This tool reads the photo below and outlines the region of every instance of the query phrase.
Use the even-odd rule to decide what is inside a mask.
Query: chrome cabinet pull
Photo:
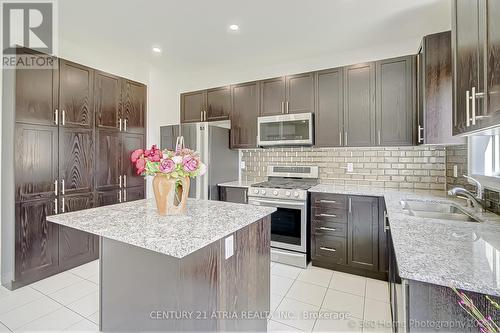
[[[340,146],[342,146],[342,132],[339,132],[339,138]]]
[[[347,146],[348,144],[348,135],[347,131],[345,131],[344,136],[344,145]]]
[[[319,202],[322,203],[331,203],[333,204],[337,202],[334,200],[328,200],[320,199]]]
[[[124,185],[122,186],[127,187],[127,176],[125,175],[123,175],[123,183]]]
[[[320,247],[321,250],[332,252],[336,252],[336,249],[327,247]]]
[[[476,125],[476,88],[474,87],[472,87],[472,124],[473,126]]]
[[[289,102],[288,101],[284,102],[287,104],[285,104],[286,108],[286,114],[289,114]]]
[[[58,109],[55,109],[54,112],[54,122],[57,126],[58,124]]]
[[[61,181],[61,192],[64,196],[65,192],[65,181],[63,178]]]
[[[418,127],[418,143],[423,143],[423,132],[424,128],[420,125]]]
[[[121,204],[122,200],[122,193],[121,189],[118,193],[118,200]]]
[[[127,129],[127,121],[129,120],[125,119],[124,120],[124,130],[126,133]]]
[[[122,175],[120,175],[119,178],[119,188],[122,188]]]
[[[322,213],[316,216],[323,217],[333,217],[333,218],[337,217],[337,215],[331,214],[326,214]]]
[[[54,213],[57,214],[58,214],[58,202],[57,198],[55,199],[54,200]]]
[[[281,104],[281,114],[284,114],[285,112],[284,105],[284,101],[282,101]]]
[[[470,125],[470,112],[469,108],[470,98],[470,93],[468,89],[466,92],[466,127],[469,127]]]
[[[63,197],[62,199],[61,212],[64,213],[65,211],[65,198]]]
[[[122,131],[122,120],[123,119],[119,118],[119,131]]]
[[[378,130],[378,145],[381,145],[381,132],[382,131]]]
[[[348,203],[349,209],[349,213],[352,213],[352,200],[353,199],[349,198]]]
[[[56,197],[58,194],[58,180],[55,180],[54,183],[54,193]]]
[[[335,231],[337,230],[334,228],[322,227],[316,228],[318,230]]]
[[[124,189],[123,194],[124,202],[128,201],[127,200],[127,191],[125,190]]]
[[[64,109],[62,111],[62,125],[65,126],[65,113],[66,113]]]

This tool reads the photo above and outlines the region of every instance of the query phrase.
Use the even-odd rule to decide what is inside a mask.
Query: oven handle
[[[303,202],[287,202],[281,201],[267,200],[253,199],[249,199],[249,204],[253,204],[258,205],[262,204],[266,205],[281,206],[285,207],[286,206],[301,207],[305,206]]]

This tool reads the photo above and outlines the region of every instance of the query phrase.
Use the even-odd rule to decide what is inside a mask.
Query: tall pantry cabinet
[[[130,152],[144,146],[146,103],[146,87],[142,84],[114,76],[62,59],[56,59],[58,66],[53,69],[16,69],[12,75],[14,84],[12,107],[14,111],[13,150],[14,222],[6,221],[2,211],[3,224],[13,223],[13,254],[7,261],[12,262],[13,270],[8,284],[2,276],[2,283],[14,289],[98,258],[98,238],[85,232],[47,222],[46,216],[143,198],[145,184],[142,178],[135,176],[129,161]],[[2,225],[2,243],[12,242],[6,238],[9,233],[3,234],[7,226]],[[4,188],[5,174],[1,182]],[[1,253],[4,261],[6,253]],[[7,159],[4,152],[2,158]]]

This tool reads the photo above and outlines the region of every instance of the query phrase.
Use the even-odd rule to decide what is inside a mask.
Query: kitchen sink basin
[[[400,202],[405,214],[418,217],[433,219],[439,219],[472,222],[481,222],[469,214],[457,205],[449,203],[429,202],[413,200],[405,200]]]

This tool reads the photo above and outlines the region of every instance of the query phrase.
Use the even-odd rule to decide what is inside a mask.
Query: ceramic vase
[[[179,180],[168,178],[164,175],[158,173],[153,179],[153,187],[158,213],[161,215],[181,215],[186,213],[186,207],[190,184],[190,180],[189,177],[185,177]]]

